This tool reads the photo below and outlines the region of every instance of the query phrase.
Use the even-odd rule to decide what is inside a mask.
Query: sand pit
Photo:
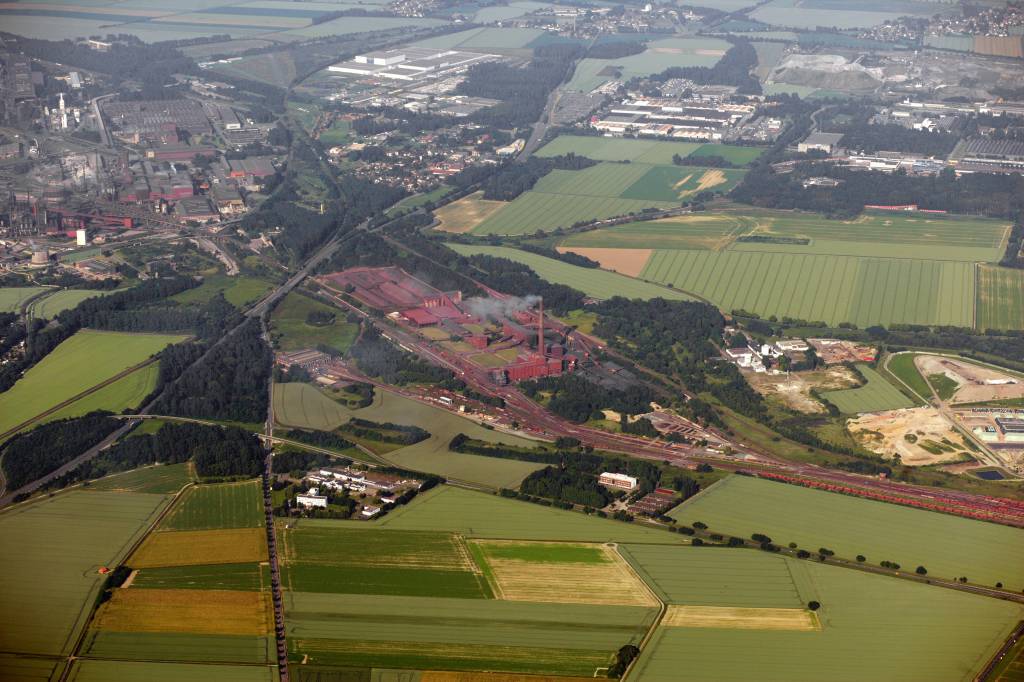
[[[863,446],[887,459],[891,459],[894,454],[899,454],[902,463],[911,466],[921,466],[960,461],[970,457],[970,450],[961,436],[935,408],[922,407],[865,414],[847,421],[847,427],[852,436]]]
[[[437,209],[434,213],[440,224],[434,229],[452,233],[466,233],[471,231],[479,224],[502,208],[508,205],[508,202],[488,200],[482,198],[482,192],[478,192]]]
[[[957,383],[959,387],[953,395],[950,402],[955,403],[969,403],[1018,398],[1024,397],[1024,380],[996,369],[974,364],[957,358],[931,355],[919,355],[914,358],[915,364],[925,378],[935,374],[942,374]]]
[[[572,252],[599,262],[602,268],[636,278],[643,270],[653,252],[653,249],[628,249],[585,247],[566,247],[560,246],[556,249],[561,253]]]
[[[791,631],[816,631],[822,628],[815,613],[804,609],[770,608],[752,608],[670,605],[661,623],[664,627],[675,627]]]
[[[808,414],[820,414],[826,411],[823,404],[811,396],[810,391],[813,387],[823,391],[838,390],[855,387],[858,383],[852,372],[842,365],[823,370],[795,373],[788,375],[774,375],[743,372],[751,386],[765,397],[775,397],[789,408]]]

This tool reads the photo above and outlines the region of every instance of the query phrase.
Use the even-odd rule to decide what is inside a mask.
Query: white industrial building
[[[437,77],[463,71],[476,64],[496,59],[496,55],[440,49],[408,47],[400,49],[368,53],[356,56],[351,60],[329,66],[328,70],[332,72],[406,81],[414,81]]]
[[[636,488],[638,484],[638,478],[623,474],[607,472],[600,473],[599,483],[606,486],[620,488],[626,490],[632,490]]]

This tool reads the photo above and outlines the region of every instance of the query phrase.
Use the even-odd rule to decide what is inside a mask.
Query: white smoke
[[[530,309],[538,305],[542,297],[535,295],[530,295],[525,297],[510,297],[506,299],[486,298],[477,297],[466,299],[463,303],[464,308],[471,314],[479,318],[495,320],[510,317],[517,312]]]

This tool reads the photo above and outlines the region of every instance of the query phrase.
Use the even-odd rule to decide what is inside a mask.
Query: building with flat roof
[[[829,154],[833,153],[838,147],[843,137],[842,133],[830,133],[814,132],[807,137],[804,141],[798,144],[798,151],[804,153],[811,151],[822,151]]]
[[[497,58],[496,55],[443,49],[415,47],[406,47],[401,49],[373,52],[357,55],[353,59],[329,66],[328,71],[346,74],[405,81],[416,81],[464,71],[472,65]]]
[[[606,486],[618,488],[626,490],[634,490],[638,485],[638,478],[623,474],[607,472],[602,472],[599,477],[599,483]]]

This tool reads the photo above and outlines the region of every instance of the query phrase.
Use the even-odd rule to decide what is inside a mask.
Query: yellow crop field
[[[271,616],[269,593],[248,591],[128,588],[115,590],[112,599],[105,603],[98,612],[94,624],[97,629],[124,632],[183,632],[208,634],[265,635],[271,630]]]
[[[606,545],[579,543],[528,543],[492,540],[474,542],[489,569],[489,578],[497,598],[510,601],[585,604],[647,606],[658,606],[658,600],[613,548]],[[573,561],[571,557],[545,560],[544,551],[549,546],[553,556],[575,549],[590,550],[594,553],[585,561]]]
[[[424,671],[420,677],[420,682],[580,682],[580,677],[549,676],[543,675],[527,675],[504,673],[470,672],[440,671]]]
[[[260,528],[195,531],[162,531],[151,534],[126,563],[133,568],[148,568],[152,567],[256,562],[268,560],[268,554],[265,530]]]
[[[804,609],[784,608],[751,608],[681,605],[670,605],[661,623],[662,626],[671,627],[767,630],[812,631],[821,630],[821,625],[815,613]]]

